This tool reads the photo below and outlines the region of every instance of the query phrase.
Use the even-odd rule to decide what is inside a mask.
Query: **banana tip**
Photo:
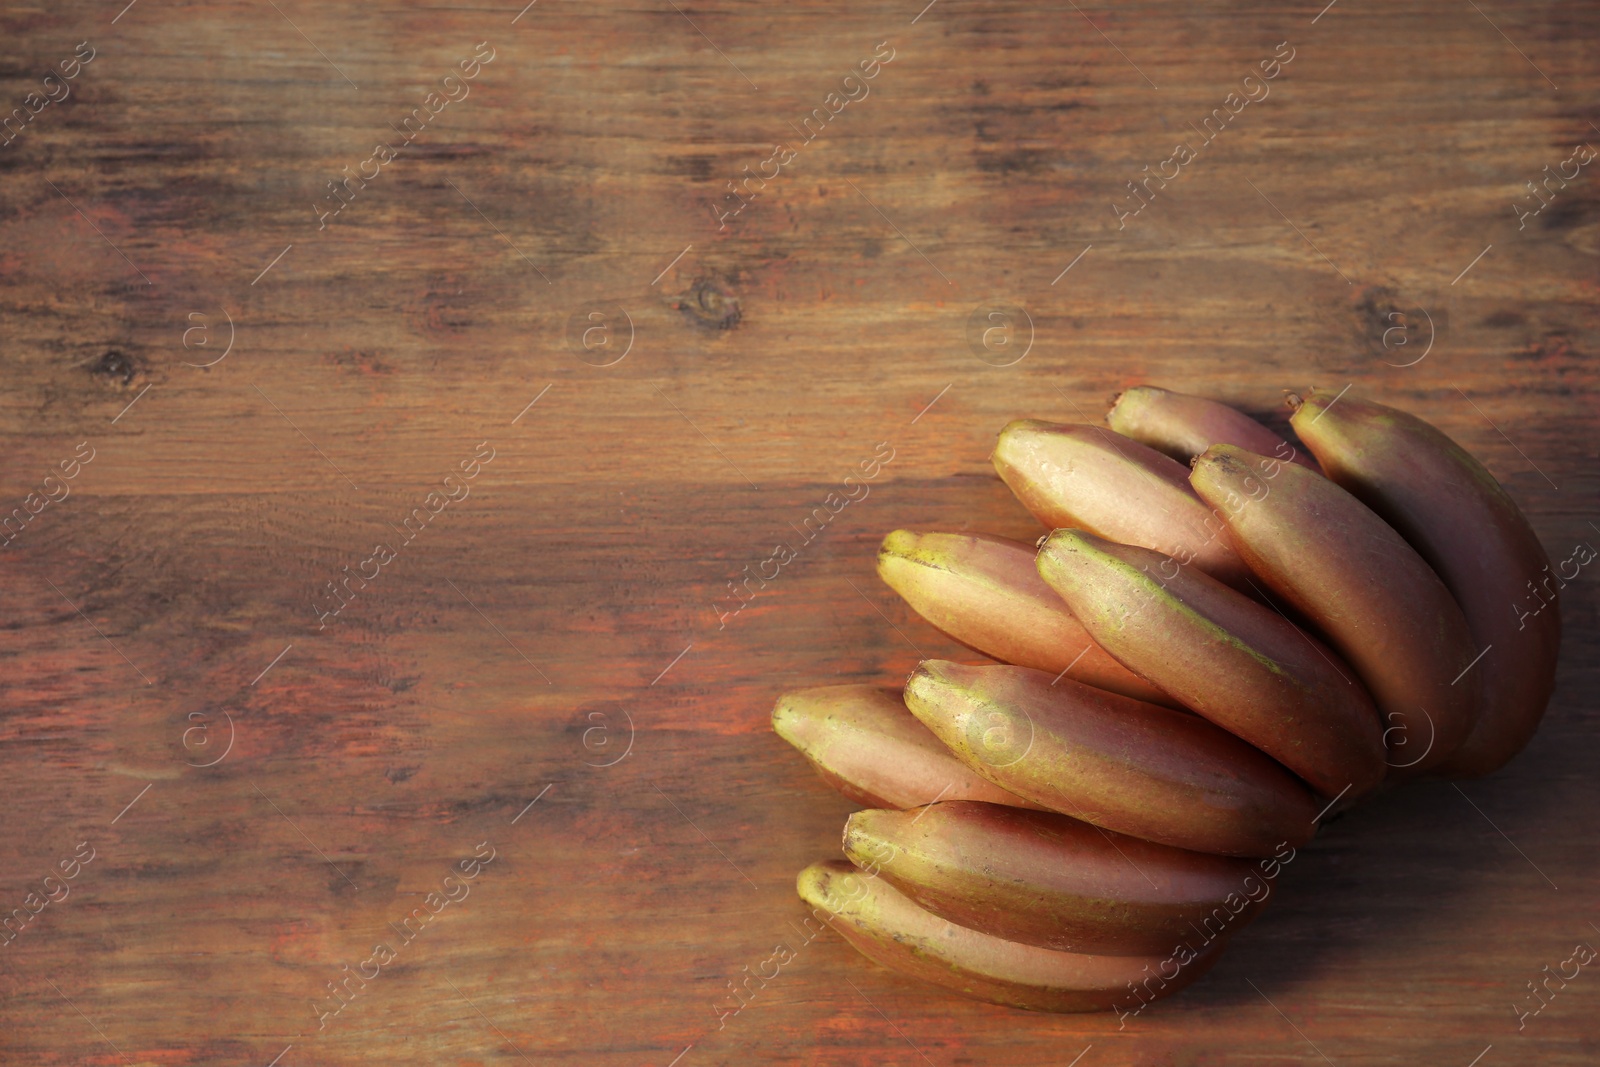
[[[908,674],[902,691],[909,697],[921,683],[931,680],[933,676],[927,665],[931,661],[921,661]]]
[[[944,660],[923,660],[909,674],[903,688],[903,698],[908,710],[917,716],[920,702],[948,682],[945,669],[957,665]]]
[[[1082,545],[1086,531],[1078,528],[1068,527],[1059,527],[1040,537],[1036,545],[1036,557],[1051,549],[1061,549],[1069,551],[1075,546]]]
[[[771,713],[771,723],[775,733],[783,735],[784,729],[792,715],[787,703],[787,694],[779,697],[774,706]]]
[[[1250,472],[1249,464],[1241,458],[1253,455],[1238,446],[1220,443],[1211,445],[1203,452],[1193,457],[1190,461],[1191,472],[1201,471],[1202,466],[1231,475]]]
[[[915,548],[920,540],[919,535],[912,531],[904,529],[896,529],[885,535],[880,545],[878,555],[880,560],[885,557],[899,557],[908,556]]]
[[[806,717],[802,711],[795,706],[798,692],[785,692],[778,697],[771,712],[771,725],[774,733],[790,743],[802,748],[799,727]]]
[[[885,814],[882,810],[869,808],[849,814],[843,828],[841,843],[843,853],[854,861],[856,853],[865,853],[876,841],[873,824]]]

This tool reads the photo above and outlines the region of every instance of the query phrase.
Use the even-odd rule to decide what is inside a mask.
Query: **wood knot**
[[[132,384],[138,374],[138,367],[134,359],[118,350],[113,349],[106,352],[89,366],[89,374],[96,380],[109,387],[123,388]]]
[[[673,306],[682,312],[692,322],[709,330],[728,330],[738,324],[742,316],[738,298],[724,282],[715,278],[706,278],[696,281],[687,294]]]

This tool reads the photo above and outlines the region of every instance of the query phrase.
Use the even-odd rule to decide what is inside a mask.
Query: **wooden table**
[[[796,936],[795,872],[836,849],[846,803],[768,729],[781,689],[855,679],[897,683],[919,658],[957,652],[874,580],[875,542],[894,526],[1036,533],[987,465],[992,436],[1012,416],[1096,422],[1119,386],[1146,380],[1227,398],[1276,419],[1283,388],[1346,387],[1422,414],[1477,452],[1529,512],[1555,560],[1600,537],[1596,471],[1596,293],[1600,211],[1594,167],[1530,192],[1596,130],[1598,9],[1576,3],[1264,4],[710,4],[441,6],[68,1],[0,13],[4,106],[24,109],[0,154],[0,312],[5,508],[25,511],[5,549],[3,906],[27,918],[0,951],[4,1064],[1067,1064],[1592,1064],[1600,1060],[1600,977],[1585,970],[1517,1029],[1530,984],[1600,937],[1596,844],[1596,574],[1587,569],[1566,593],[1567,650],[1546,727],[1516,763],[1486,781],[1413,785],[1337,821],[1284,872],[1276,901],[1204,982],[1136,1018],[1038,1016],[955,999],[871,966],[831,933],[811,941],[739,1014],[717,1021],[731,984]],[[893,458],[737,615],[729,584],[758,569],[876,451]]]

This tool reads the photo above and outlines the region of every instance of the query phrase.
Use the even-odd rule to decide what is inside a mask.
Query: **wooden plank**
[[[15,4],[0,16],[0,108],[18,107],[85,40],[95,53],[0,151],[0,499],[17,507],[66,459],[93,456],[1,553],[11,617],[0,631],[0,760],[13,791],[0,858],[7,909],[76,855],[94,855],[1,952],[0,1060],[27,1064],[707,1063],[1094,1063],[1589,1064],[1598,1039],[1591,977],[1572,979],[1519,1030],[1515,1007],[1595,929],[1595,597],[1587,570],[1566,592],[1567,649],[1547,726],[1514,765],[1481,783],[1411,785],[1337,821],[1285,871],[1272,906],[1206,980],[1135,1018],[1034,1016],[946,997],[871,966],[830,933],[802,943],[793,874],[835,849],[848,810],[767,727],[772,699],[786,687],[857,680],[897,683],[920,657],[959,653],[875,582],[875,543],[894,526],[1036,533],[987,466],[992,436],[1013,416],[1097,421],[1110,394],[1138,380],[1216,394],[1280,422],[1283,389],[1346,386],[1426,416],[1481,456],[1529,512],[1556,559],[1595,537],[1595,317],[1600,200],[1587,167],[1534,216],[1527,184],[1593,142],[1597,13],[1581,5],[1184,5],[877,4],[432,7]],[[893,460],[737,615],[729,589],[883,444]],[[719,1004],[787,938],[798,954],[742,1011],[719,1020]],[[1199,127],[1261,62],[1293,55],[1208,141]],[[1195,156],[1133,216],[1128,183],[1159,169],[1183,141]],[[382,942],[393,954],[338,1010],[328,991]],[[428,908],[452,868],[492,849],[461,900]],[[783,144],[794,153],[770,179],[727,192]],[[974,344],[993,309],[1011,309],[1006,346]],[[372,568],[335,617],[326,585]],[[328,182],[355,173],[338,216]]]

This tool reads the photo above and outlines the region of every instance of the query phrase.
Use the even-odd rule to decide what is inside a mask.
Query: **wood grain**
[[[1597,530],[1595,315],[1600,198],[1588,167],[1519,230],[1527,184],[1599,137],[1593,54],[1600,12],[1579,4],[1087,4],[693,4],[464,7],[141,1],[10,5],[0,16],[0,116],[85,40],[96,57],[0,151],[0,504],[17,508],[85,441],[95,458],[0,551],[9,611],[0,633],[0,759],[8,788],[0,908],[17,908],[85,841],[95,856],[1,951],[0,1061],[22,1064],[741,1063],[1130,1064],[1592,1064],[1600,1053],[1599,978],[1583,972],[1519,1031],[1514,1006],[1596,929],[1596,576],[1588,569],[1565,591],[1566,653],[1547,725],[1517,762],[1484,782],[1408,786],[1336,822],[1286,870],[1271,906],[1202,983],[1135,1018],[1038,1016],[957,1000],[882,972],[824,933],[720,1029],[716,1009],[803,916],[793,874],[836,849],[848,810],[767,727],[771,701],[785,686],[902,679],[919,657],[956,653],[873,579],[876,540],[896,526],[1036,534],[987,466],[992,434],[1016,415],[1096,422],[1116,389],[1139,380],[1220,396],[1277,420],[1282,389],[1346,386],[1430,419],[1487,461],[1560,559]],[[1113,207],[1283,42],[1295,58],[1125,226]],[[318,1003],[485,841],[496,857],[319,1030]],[[320,230],[329,182],[366,161],[483,41],[495,57]],[[894,459],[735,617],[728,586],[786,542],[882,441]],[[883,42],[895,55],[808,144],[793,129]],[[398,529],[483,441],[496,455],[408,544]],[[712,209],[782,141],[796,155],[724,229]],[[381,542],[396,555],[320,630],[318,590],[361,567]],[[1027,312],[974,348],[995,306]]]

